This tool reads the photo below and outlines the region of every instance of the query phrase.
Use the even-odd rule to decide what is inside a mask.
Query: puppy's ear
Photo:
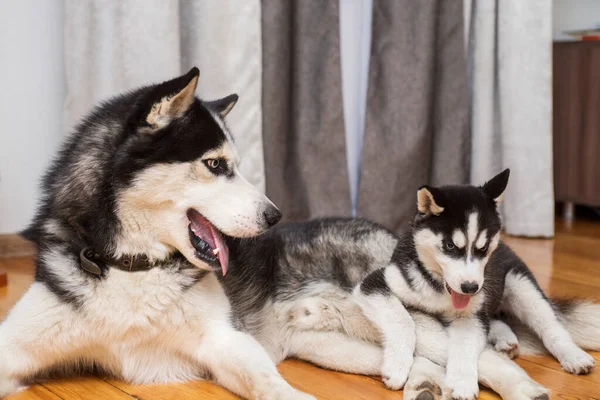
[[[195,66],[187,74],[169,81],[164,82],[153,87],[145,96],[138,100],[137,105],[132,117],[133,121],[137,127],[138,132],[153,132],[163,128],[176,119],[180,117],[188,110],[195,100],[195,92],[199,76],[199,70]]]
[[[439,189],[427,186],[423,186],[418,190],[417,195],[417,209],[419,213],[427,216],[432,215],[437,216],[441,214],[444,210],[444,201],[442,192]]]
[[[502,200],[507,186],[510,173],[510,169],[507,168],[502,172],[497,175],[483,185],[482,188],[486,195],[493,200],[497,206]]]
[[[239,96],[236,94],[232,94],[221,99],[210,101],[204,103],[206,107],[218,113],[221,118],[225,118],[236,104],[238,100]]]

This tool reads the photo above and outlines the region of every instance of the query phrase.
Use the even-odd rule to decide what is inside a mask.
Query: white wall
[[[553,9],[553,14],[554,18],[553,25],[553,39],[570,39],[570,37],[561,33],[566,30],[578,30],[595,28],[600,25],[600,0],[554,0]]]
[[[19,0],[2,2],[0,14],[0,86],[2,93],[0,102],[0,233],[14,233],[26,227],[33,215],[38,198],[40,178],[63,137],[62,126],[63,105],[65,93],[64,83],[63,30],[63,0]]]

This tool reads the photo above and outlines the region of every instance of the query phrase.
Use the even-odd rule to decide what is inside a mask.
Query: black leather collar
[[[80,253],[80,262],[81,268],[90,273],[99,276],[103,275],[102,274],[103,267],[109,266],[120,269],[127,272],[146,271],[156,267],[153,263],[149,262],[148,258],[145,254],[131,255],[126,255],[119,258],[115,258],[95,251],[92,247],[85,247]]]

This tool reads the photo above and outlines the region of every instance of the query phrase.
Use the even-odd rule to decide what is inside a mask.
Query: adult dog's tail
[[[600,350],[600,304],[584,299],[551,299],[559,319],[568,331],[577,345],[583,349],[588,350]],[[523,355],[530,354],[543,354],[547,353],[546,349],[537,335],[515,318],[511,316],[506,316],[505,320],[511,327],[517,336],[519,343],[519,353]]]

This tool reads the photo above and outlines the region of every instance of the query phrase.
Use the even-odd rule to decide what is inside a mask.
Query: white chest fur
[[[386,269],[385,274],[387,283],[394,294],[400,298],[404,305],[431,313],[440,314],[449,318],[461,317],[473,315],[481,309],[484,301],[484,291],[472,297],[468,305],[464,309],[458,310],[453,307],[451,297],[446,291],[438,292],[432,288],[416,269],[416,266],[409,269],[412,286],[405,280],[399,269],[395,266],[391,266]]]

